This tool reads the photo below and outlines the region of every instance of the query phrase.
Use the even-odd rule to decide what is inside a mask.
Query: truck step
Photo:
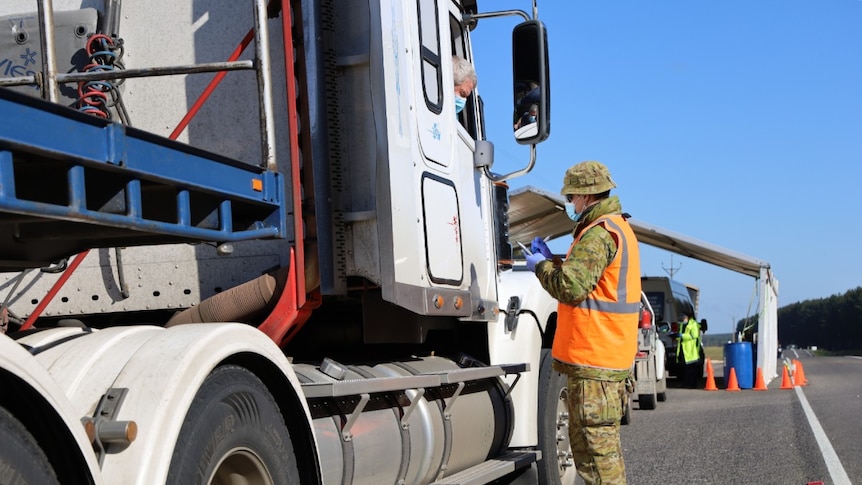
[[[434,482],[432,485],[480,485],[505,476],[516,471],[527,467],[541,459],[541,451],[512,451],[457,473]]]
[[[455,369],[449,369],[437,372],[429,372],[421,374],[423,375],[431,375],[440,377],[441,383],[446,384],[450,384],[491,378],[505,375],[520,374],[529,371],[529,364],[525,363],[511,363],[509,364],[500,364],[487,366],[467,367]]]
[[[301,383],[305,398],[321,398],[340,397],[370,393],[379,393],[408,390],[413,389],[438,387],[442,385],[482,380],[510,374],[519,374],[529,370],[529,365],[524,363],[477,367],[472,367],[456,369],[398,377],[383,377],[360,379],[349,379],[320,382],[309,381]],[[299,375],[304,375],[301,365],[294,368]]]
[[[223,242],[253,239],[287,237],[284,180],[279,173],[207,152],[161,137],[38,99],[0,88],[0,251],[3,255],[0,271],[42,266],[89,248],[204,241]]]
[[[354,395],[399,391],[411,389],[436,387],[441,385],[440,379],[436,376],[426,375],[403,377],[359,379],[329,382],[314,382],[302,383],[302,389],[306,398],[344,397]]]

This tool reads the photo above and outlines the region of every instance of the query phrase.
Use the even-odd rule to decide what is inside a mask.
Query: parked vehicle
[[[637,397],[639,409],[655,409],[657,401],[665,401],[667,397],[666,390],[667,386],[666,377],[666,351],[664,342],[660,338],[655,323],[655,314],[646,295],[642,292],[642,316],[639,323],[638,350],[634,364],[635,386],[635,393]]]
[[[666,347],[666,368],[669,376],[682,377],[684,364],[677,360],[677,340],[672,338],[670,334],[680,332],[679,323],[682,313],[684,313],[697,320],[696,309],[691,297],[692,291],[697,292],[695,287],[686,285],[666,277],[655,277],[645,276],[641,278],[642,288],[654,312],[658,335]]]

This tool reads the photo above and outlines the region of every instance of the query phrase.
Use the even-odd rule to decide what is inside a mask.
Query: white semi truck
[[[5,0],[0,7],[0,324],[0,482],[42,484],[340,484],[573,483],[575,474],[567,444],[564,381],[550,370],[548,354],[550,308],[539,308],[508,279],[507,180],[531,170],[538,144],[550,134],[550,101],[546,33],[536,11],[482,11],[475,0],[331,0],[210,2],[166,0]],[[512,134],[531,151],[523,169],[505,175],[493,171],[493,145],[485,139],[482,102],[476,89],[456,117],[451,56],[473,60],[471,37],[503,15],[523,18],[512,33],[513,121],[521,115],[527,98],[538,114],[535,125]]]

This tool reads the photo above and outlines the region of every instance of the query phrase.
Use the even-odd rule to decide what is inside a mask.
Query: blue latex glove
[[[554,258],[552,253],[543,239],[537,236],[531,241],[531,252],[535,254],[539,253],[543,255],[547,259]]]
[[[543,261],[547,259],[543,254],[537,252],[533,254],[526,256],[526,264],[527,268],[531,271],[535,271],[535,268],[539,261]]]

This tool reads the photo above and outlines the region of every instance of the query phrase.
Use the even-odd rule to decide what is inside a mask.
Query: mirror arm
[[[500,175],[492,173],[487,166],[483,167],[483,170],[486,176],[493,182],[501,182],[524,175],[530,172],[534,166],[536,161],[536,145],[532,144],[530,147],[530,160],[528,165],[524,168],[505,175]]]
[[[521,16],[526,21],[532,20],[528,14],[521,10],[507,10],[503,11],[471,14],[464,14],[462,17],[462,24],[467,25],[474,22],[479,19],[484,18],[495,18],[509,16]]]

